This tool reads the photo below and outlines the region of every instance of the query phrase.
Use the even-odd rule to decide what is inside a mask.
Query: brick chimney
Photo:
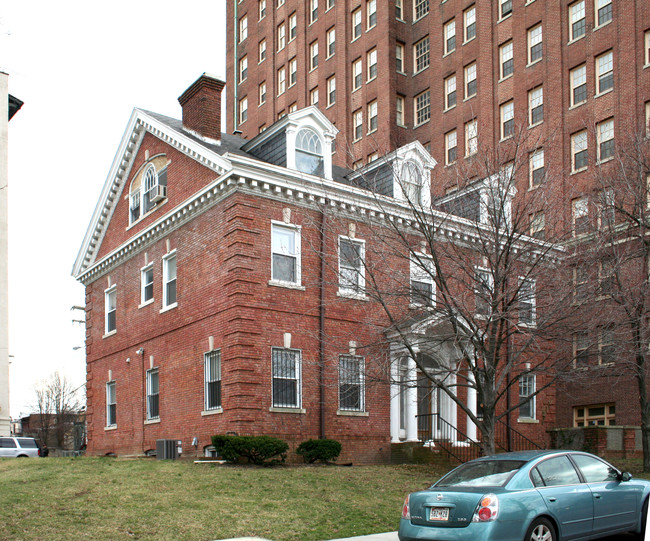
[[[204,72],[178,99],[182,109],[182,122],[185,129],[207,139],[221,141],[221,93],[226,83],[205,73]]]

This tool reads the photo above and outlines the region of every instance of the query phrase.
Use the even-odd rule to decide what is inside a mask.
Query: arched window
[[[156,188],[158,184],[158,176],[154,166],[150,165],[145,172],[144,179],[144,213],[146,213],[154,206],[153,197],[153,192]]]
[[[321,141],[316,132],[309,128],[302,128],[297,132],[295,149],[296,151],[296,167],[299,171],[320,176],[324,175],[324,166],[323,149]]]
[[[419,167],[415,162],[408,160],[403,165],[400,179],[403,193],[407,200],[414,204],[420,204],[422,195],[422,174]]]

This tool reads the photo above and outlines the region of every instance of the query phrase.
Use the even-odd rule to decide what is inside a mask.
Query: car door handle
[[[596,499],[600,499],[601,497],[601,495],[596,493],[595,495],[594,493],[594,498]]]
[[[556,498],[554,497],[550,497],[548,498],[550,502],[555,502],[556,500]]]

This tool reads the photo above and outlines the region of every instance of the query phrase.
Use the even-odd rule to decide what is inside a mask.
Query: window
[[[117,425],[116,414],[116,381],[111,381],[106,384],[106,427],[113,427]]]
[[[543,54],[542,35],[542,25],[540,24],[528,30],[528,63],[531,64],[541,60]]]
[[[601,26],[611,21],[613,17],[613,13],[612,0],[596,0],[597,26]]]
[[[248,20],[246,15],[240,19],[239,24],[239,40],[240,42],[244,41],[247,37],[248,33]]]
[[[272,224],[272,263],[271,276],[272,280],[285,283],[300,285],[301,279],[300,245],[301,243],[300,228],[295,226],[275,224]]]
[[[598,195],[598,221],[599,229],[613,227],[616,222],[616,203],[614,189],[607,189],[601,190]]]
[[[221,354],[220,350],[216,350],[204,354],[204,392],[205,402],[204,407],[206,411],[218,409],[222,407],[221,387]]]
[[[535,394],[536,388],[536,376],[531,374],[524,374],[519,377],[519,400],[520,404],[519,409],[519,419],[535,419],[536,415],[536,398]]]
[[[367,28],[368,30],[374,27],[377,23],[377,15],[376,0],[367,0],[366,6],[367,20]]]
[[[299,350],[280,348],[272,348],[272,406],[280,408],[301,408],[301,353]]]
[[[404,73],[404,61],[405,47],[403,43],[396,43],[396,71],[399,73]]]
[[[362,17],[361,10],[360,8],[354,11],[353,11],[351,15],[352,19],[352,41],[356,40],[361,36],[362,30]]]
[[[289,87],[290,87],[296,84],[297,80],[297,62],[296,58],[294,58],[289,61]]]
[[[315,131],[309,128],[301,128],[296,135],[296,142],[295,146],[296,156],[296,166],[298,170],[310,174],[323,176],[324,172],[324,166],[323,149],[321,141],[319,137]]]
[[[310,46],[310,69],[312,70],[318,67],[318,41],[314,41]]]
[[[263,19],[266,15],[266,0],[259,0],[258,4],[259,16],[259,20]]]
[[[310,105],[313,105],[318,106],[319,100],[319,90],[317,86],[310,91]]]
[[[476,37],[476,9],[474,5],[464,12],[464,41],[466,42],[471,40]]]
[[[572,216],[573,232],[574,236],[586,233],[589,229],[589,222],[588,201],[587,197],[582,197],[572,200]]]
[[[285,23],[283,23],[278,26],[278,32],[277,30],[278,38],[278,51],[283,50],[286,44],[286,28]]]
[[[363,126],[363,121],[362,110],[360,109],[353,113],[353,127],[354,141],[360,140],[362,136]]]
[[[248,109],[248,100],[246,96],[239,101],[239,122],[240,124],[244,123],[247,119]]]
[[[283,67],[278,70],[278,95],[279,95],[283,94],[286,90],[286,69],[287,68]]]
[[[514,69],[513,48],[513,42],[511,41],[500,47],[500,69],[501,67],[500,78],[502,79],[509,76],[513,73]]]
[[[266,83],[265,81],[261,83],[260,84],[258,88],[259,90],[259,105],[263,105],[266,101]]]
[[[618,471],[613,468],[596,457],[592,457],[587,455],[576,454],[571,458],[573,458],[578,467],[581,471],[587,483],[612,482],[619,482]]]
[[[159,372],[157,368],[154,368],[146,371],[146,377],[147,407],[147,419],[150,420],[159,418]]]
[[[574,427],[593,426],[613,426],[616,424],[615,419],[615,404],[611,403],[607,404],[599,404],[587,406],[574,407]]]
[[[339,237],[339,291],[343,293],[363,294],[365,283],[365,270],[364,266],[365,256],[365,247],[364,242],[344,237]]]
[[[335,6],[335,0],[327,0],[327,8],[328,10]]]
[[[334,75],[327,80],[327,105],[328,107],[336,103],[336,80]]]
[[[477,92],[477,73],[476,71],[477,67],[475,62],[465,67],[464,71],[465,77],[465,99],[475,96]]]
[[[587,298],[588,292],[589,278],[587,270],[585,266],[579,266],[573,269],[573,294],[575,303],[579,303],[585,301]]]
[[[445,134],[445,151],[446,163],[447,165],[451,164],[455,162],[457,158],[457,132],[455,129]]]
[[[314,22],[318,19],[318,0],[310,0],[310,24]]]
[[[456,27],[455,20],[451,20],[444,25],[444,54],[448,54],[454,51],[456,47]]]
[[[266,41],[265,39],[261,41],[260,41],[258,45],[258,61],[259,63],[263,62],[266,58]]]
[[[405,104],[405,100],[404,96],[399,96],[399,94],[396,98],[396,124],[403,127],[405,126],[404,109]]]
[[[601,55],[596,58],[596,86],[597,94],[600,94],[612,89],[614,85],[613,66],[613,52],[610,51]]]
[[[573,172],[579,171],[585,169],[588,164],[588,147],[587,130],[571,135],[572,155],[572,168]]]
[[[414,0],[414,19],[417,20],[425,16],[429,11],[429,0]]]
[[[413,160],[407,160],[402,167],[400,175],[400,185],[404,196],[411,204],[416,205],[421,204],[422,198],[422,184],[423,186],[422,174],[418,165]]]
[[[373,49],[367,53],[367,68],[368,72],[367,76],[369,82],[377,77],[377,50]]]
[[[598,160],[601,162],[611,159],[614,155],[614,123],[613,119],[610,119],[597,125],[598,145]]]
[[[584,64],[570,71],[571,95],[571,106],[577,105],[586,101],[587,96],[586,73],[586,66]]]
[[[108,335],[108,334],[116,331],[116,286],[113,286],[105,291],[105,334]]]
[[[297,111],[297,103],[295,102],[289,106],[289,113]]]
[[[571,42],[572,41],[581,37],[585,34],[586,27],[585,16],[585,0],[581,0],[574,3],[569,6],[569,21],[570,27],[569,32]]]
[[[175,306],[177,302],[177,258],[174,252],[163,257],[163,308],[166,308]]]
[[[418,42],[413,46],[414,50],[414,70],[416,73],[421,71],[429,66],[430,60],[430,47],[429,38],[428,36]]]
[[[482,269],[476,269],[475,278],[475,305],[476,315],[479,317],[489,317],[491,313],[493,282],[492,274],[488,270]]]
[[[589,338],[587,332],[581,331],[574,333],[573,338],[574,360],[574,368],[586,368],[589,363],[589,354],[590,356],[589,347]]]
[[[327,33],[327,54],[328,58],[333,56],[335,53],[335,28],[331,28]]]
[[[354,61],[352,66],[353,84],[353,91],[359,89],[362,83],[362,63],[361,59],[357,59],[359,60]]]
[[[614,365],[616,358],[616,343],[614,329],[611,327],[607,327],[600,330],[599,337],[599,365]]]
[[[147,304],[149,302],[153,300],[153,264],[149,264],[149,265],[141,269],[141,305]]]
[[[567,455],[549,459],[542,462],[536,467],[545,486],[577,485],[581,482],[576,471]]]
[[[645,44],[644,48],[645,64],[646,66],[650,65],[650,30],[649,30],[645,32]]]
[[[427,90],[418,95],[414,98],[415,106],[415,110],[416,126],[420,125],[429,120],[431,111],[430,108],[430,92],[427,88]]]
[[[512,13],[512,0],[500,0],[500,18],[504,18]]]
[[[529,233],[531,237],[536,238],[540,240],[545,240],[545,214],[542,212],[538,212],[533,214],[530,222],[530,231]]]
[[[339,409],[343,411],[365,411],[364,367],[364,358],[353,355],[341,355],[339,358]]]
[[[297,16],[295,12],[289,16],[289,41],[293,41],[296,37],[297,33]]]
[[[528,94],[529,108],[529,125],[533,126],[543,122],[544,117],[543,86],[536,87],[537,88],[530,90]]]
[[[455,74],[445,79],[444,83],[445,97],[445,109],[449,109],[456,106],[457,101],[456,94],[456,76]]]
[[[536,187],[540,185],[544,181],[545,175],[545,170],[544,149],[539,149],[530,155],[530,187]]]
[[[477,123],[476,119],[475,119],[465,124],[465,155],[468,156],[475,154],[478,150],[478,142]]]
[[[401,0],[397,0],[395,1],[396,15],[396,19],[403,21],[403,1]]]
[[[418,306],[433,306],[435,299],[435,284],[434,279],[435,273],[433,261],[430,257],[423,254],[417,254],[410,260],[410,304]]]
[[[367,163],[370,163],[378,159],[379,158],[379,154],[376,152],[372,152],[374,153],[369,154],[367,159]]]
[[[371,133],[377,130],[378,124],[378,116],[377,99],[367,105],[368,129],[368,133]]]
[[[241,60],[240,58],[239,67],[239,72],[240,78],[239,76],[240,83],[246,80],[247,76],[247,71],[248,65],[247,56],[244,56]]]
[[[534,326],[536,322],[536,283],[534,279],[528,278],[521,278],[519,283],[518,298],[518,319],[520,325],[530,326]]]
[[[501,139],[509,138],[513,136],[515,127],[514,124],[514,103],[515,102],[511,101],[507,103],[500,106],[500,110],[501,122]]]
[[[277,6],[278,8],[282,6],[283,4],[284,6],[285,0],[277,0]]]

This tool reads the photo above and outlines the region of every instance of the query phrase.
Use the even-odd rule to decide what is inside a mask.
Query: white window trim
[[[113,429],[117,428],[117,416],[115,413],[115,423],[108,423],[109,415],[109,406],[114,404],[117,411],[116,388],[116,384],[115,380],[111,380],[106,383],[106,420],[105,429]],[[113,386],[115,397],[115,402],[109,403],[109,386]]]
[[[283,413],[306,413],[306,410],[304,409],[302,400],[303,396],[302,389],[303,377],[302,373],[303,357],[301,349],[281,347],[271,347],[271,387],[270,391],[271,403],[270,412]],[[274,378],[273,371],[273,350],[277,349],[298,352],[298,357],[296,370],[297,386],[297,405],[293,407],[291,406],[273,406],[273,382]]]
[[[488,268],[477,266],[475,269],[475,279],[477,282],[474,288],[475,300],[474,306],[475,316],[478,319],[488,319],[491,315],[491,307],[487,306],[488,313],[484,314],[478,312],[476,300],[478,299],[479,289],[479,282],[478,282],[480,274],[487,274],[487,286],[493,294],[494,284],[494,278],[492,272]]]
[[[144,297],[145,295],[145,288],[146,284],[144,279],[147,271],[152,270],[153,272],[153,262],[141,268],[140,272],[140,276],[141,292],[139,308],[146,306],[153,303],[155,299],[153,292],[151,299],[145,301]],[[152,287],[155,281],[152,278]]]
[[[526,277],[519,277],[519,282],[518,301],[519,303],[519,296],[522,290],[522,283],[527,282],[531,283],[532,290],[532,294],[531,299],[527,299],[531,307],[531,322],[522,322],[518,313],[518,325],[521,327],[533,328],[536,327],[537,321],[537,300],[536,281],[534,278]]]
[[[178,301],[170,304],[167,303],[167,296],[168,270],[168,261],[173,258],[176,258],[176,294],[178,297],[178,262],[176,248],[163,256],[162,261],[162,284],[163,288],[161,313],[176,308],[178,305]]]
[[[409,308],[428,308],[432,309],[435,306],[437,297],[437,290],[435,280],[432,275],[435,275],[435,269],[432,256],[419,252],[415,252],[410,259],[410,283]],[[431,285],[432,290],[431,297],[431,304],[424,304],[414,301],[412,297],[413,290],[412,286],[413,280]],[[425,272],[423,266],[430,267],[429,272]]]
[[[298,225],[287,223],[281,221],[271,220],[271,248],[270,252],[271,260],[270,259],[271,267],[270,269],[271,277],[267,285],[284,287],[292,289],[297,289],[304,290],[301,280],[302,276],[301,269],[301,231],[302,227]],[[296,247],[296,254],[289,254],[296,259],[296,281],[294,282],[285,281],[273,278],[273,228],[276,227],[288,230],[293,230],[295,238],[294,240]]]
[[[104,333],[103,338],[111,336],[117,332],[117,325],[115,322],[115,329],[108,331],[108,318],[109,310],[108,312],[109,298],[110,295],[115,294],[115,304],[117,305],[117,284],[115,284],[108,288],[104,292],[104,305],[105,311],[104,324]],[[116,306],[114,311],[116,312]]]
[[[338,240],[338,289],[337,296],[356,299],[366,300],[367,296],[365,290],[366,281],[365,276],[366,267],[365,263],[366,249],[366,243],[365,239],[354,238],[347,236],[339,235]],[[359,275],[359,282],[358,287],[360,291],[342,288],[341,281],[341,253],[340,248],[342,239],[360,246],[360,251],[361,269]]]
[[[365,358],[361,356],[349,354],[339,355],[339,373],[337,395],[338,393],[338,404],[337,415],[367,416],[365,395],[366,393],[365,368]],[[359,372],[360,380],[359,384],[360,390],[360,408],[341,408],[341,386],[342,382],[341,377],[341,357],[356,358],[359,362]]]
[[[201,414],[203,416],[223,412],[223,385],[221,385],[221,396],[220,405],[212,408],[208,408],[208,384],[210,383],[208,380],[208,355],[215,353],[219,353],[219,382],[222,382],[222,374],[221,349],[215,349],[208,352],[204,353],[204,408]]]
[[[537,391],[536,384],[536,374],[526,374],[519,377],[532,378],[533,383],[532,388],[533,386],[531,395],[526,396],[532,396],[529,401],[530,407],[532,411],[532,416],[528,417],[519,417],[517,422],[536,422],[537,420],[536,414],[537,416],[536,400],[537,396],[536,391]],[[519,394],[519,400],[521,400],[521,396]]]
[[[146,373],[145,391],[146,395],[146,419],[145,423],[149,422],[150,423],[160,422],[160,373],[158,367],[154,367],[147,370]],[[150,413],[149,403],[150,389],[150,375],[156,372],[158,379],[158,416],[151,416]]]

